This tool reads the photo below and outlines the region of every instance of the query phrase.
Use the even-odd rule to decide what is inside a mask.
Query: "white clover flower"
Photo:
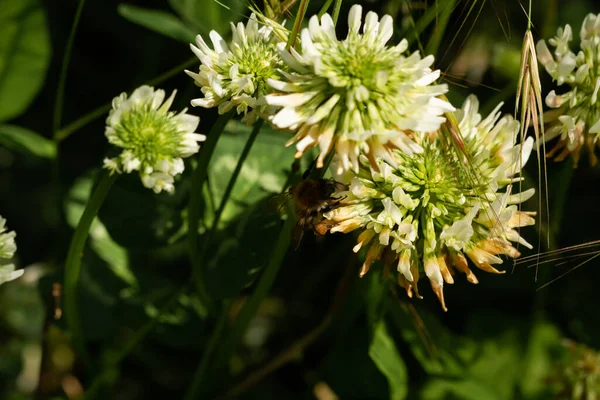
[[[594,149],[598,144],[598,137],[600,133],[600,103],[597,98],[600,84],[600,16],[588,13],[583,22],[580,33],[580,51],[576,54],[570,50],[569,43],[573,38],[571,27],[567,25],[563,28],[559,28],[556,37],[548,40],[549,44],[555,48],[553,56],[544,40],[539,41],[537,45],[538,60],[557,83],[558,87],[567,84],[568,90],[558,95],[553,89],[546,97],[546,106],[559,109],[546,113],[545,120],[551,124],[545,135],[545,142],[559,137],[559,142],[548,154],[549,158],[555,156],[556,161],[562,161],[571,153],[575,166],[579,162],[581,148],[585,144],[589,152],[591,165],[596,164],[597,158],[594,153]]]
[[[16,233],[13,231],[7,231],[6,220],[0,216],[0,261],[11,260],[17,250],[15,240]],[[24,271],[23,269],[15,271],[15,266],[12,264],[4,265],[0,264],[0,284],[16,279],[23,275]]]
[[[418,133],[424,151],[410,156],[398,150],[391,150],[392,164],[383,158],[376,158],[377,168],[364,156],[360,156],[359,172],[336,178],[349,186],[346,191],[338,191],[332,195],[343,199],[339,207],[325,214],[324,226],[330,226],[330,232],[348,232],[361,229],[354,251],[358,252],[362,247],[368,247],[366,260],[361,271],[361,276],[367,272],[374,261],[381,258],[387,266],[392,264],[398,270],[398,281],[411,297],[413,288],[418,297],[417,283],[422,272],[427,276],[444,309],[443,284],[453,282],[454,269],[465,273],[469,282],[477,283],[477,279],[468,266],[467,257],[478,268],[491,273],[503,273],[491,265],[503,263],[499,255],[516,257],[520,254],[510,242],[517,242],[531,249],[516,229],[534,223],[533,213],[519,211],[517,205],[533,195],[534,189],[515,194],[513,183],[522,180],[518,175],[532,151],[533,139],[529,138],[521,145],[515,145],[519,131],[519,123],[510,116],[501,117],[498,107],[484,120],[478,112],[477,97],[470,96],[456,113],[465,146],[470,155],[471,168],[467,168],[462,162],[463,155],[449,149],[447,141],[439,133],[435,135]]]
[[[165,91],[147,86],[141,86],[135,90],[128,99],[126,92],[113,99],[112,108],[106,121],[105,135],[110,143],[124,149],[117,157],[104,159],[104,167],[115,173],[130,173],[138,170],[143,184],[157,193],[163,191],[170,192],[174,190],[174,176],[183,172],[184,164],[182,159],[197,153],[200,148],[198,142],[205,141],[205,135],[194,133],[199,123],[199,117],[186,114],[187,108],[178,114],[169,110],[175,97],[176,91],[165,101]]]
[[[270,79],[268,83],[281,93],[266,95],[266,102],[271,105],[284,107],[270,120],[277,128],[290,130],[297,133],[287,144],[296,143],[297,152],[296,157],[300,157],[306,149],[318,145],[320,150],[317,166],[322,167],[325,156],[334,149],[339,156],[339,170],[359,169],[359,155],[362,150],[373,163],[375,158],[382,157],[393,163],[392,149],[400,149],[409,155],[423,150],[415,141],[414,131],[429,132],[437,130],[444,120],[443,113],[454,109],[450,104],[436,97],[447,92],[447,85],[431,85],[440,75],[440,70],[432,71],[433,56],[421,58],[418,52],[406,55],[407,41],[403,40],[396,46],[386,45],[393,33],[393,20],[388,14],[379,19],[375,12],[367,12],[361,33],[362,7],[354,4],[348,13],[349,31],[345,40],[337,40],[332,18],[325,13],[320,20],[315,15],[301,34],[301,52],[292,49],[288,52],[283,44],[279,45],[281,56],[293,73],[284,73],[285,80]]]
[[[201,62],[199,73],[185,71],[201,89],[204,97],[192,100],[191,105],[208,108],[217,107],[219,114],[223,114],[235,108],[238,114],[244,114],[242,121],[252,125],[259,116],[268,117],[275,108],[264,103],[264,96],[273,90],[266,83],[267,79],[280,77],[280,71],[284,66],[276,47],[277,42],[286,36],[284,28],[272,21],[260,27],[255,15],[253,13],[245,27],[243,23],[231,24],[232,39],[229,44],[215,31],[211,31],[209,36],[215,49],[211,49],[199,34],[196,38],[196,46],[191,45],[191,49]]]

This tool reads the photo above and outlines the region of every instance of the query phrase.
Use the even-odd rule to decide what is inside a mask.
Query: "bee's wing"
[[[287,205],[292,199],[292,195],[288,191],[283,193],[274,195],[267,201],[267,207],[268,211],[283,214],[285,213],[285,209]]]

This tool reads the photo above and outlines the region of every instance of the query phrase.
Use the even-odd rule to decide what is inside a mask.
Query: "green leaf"
[[[390,393],[386,379],[373,361],[369,354],[369,349],[371,345],[370,332],[365,316],[361,312],[363,307],[361,294],[360,281],[348,294],[343,306],[340,310],[340,316],[334,328],[337,332],[324,364],[323,378],[340,399],[390,399]]]
[[[480,400],[482,399],[491,400],[499,398],[495,392],[489,387],[474,380],[454,380],[439,378],[430,380],[423,389],[420,394],[419,399],[426,400],[452,399],[469,400]]]
[[[0,124],[0,144],[10,149],[29,155],[44,158],[52,159],[56,157],[57,150],[54,142],[28,129],[19,126],[6,124]]]
[[[533,327],[531,331],[523,365],[523,373],[521,376],[521,390],[526,398],[553,398],[551,390],[546,380],[556,372],[552,369],[556,366],[556,361],[555,356],[563,349],[562,344],[562,335],[556,326],[547,321],[538,321]]]
[[[370,331],[370,337],[374,338],[376,334],[374,330],[379,329],[379,321],[383,318],[385,310],[384,304],[385,294],[388,293],[390,280],[383,278],[382,267],[381,263],[374,264],[368,274],[361,279],[361,287],[363,287],[363,293],[366,310],[366,314]]]
[[[193,42],[196,35],[194,30],[189,28],[186,24],[174,15],[166,12],[138,7],[127,4],[119,4],[118,9],[119,14],[130,21],[173,39],[187,43]]]
[[[218,227],[220,231],[210,247],[211,251],[207,260],[207,278],[211,293],[216,298],[226,298],[238,295],[242,289],[253,281],[257,274],[265,265],[272,251],[272,244],[277,240],[282,224],[277,208],[273,204],[272,197],[281,192],[287,176],[287,172],[293,159],[293,149],[286,148],[284,144],[289,135],[275,131],[265,126],[260,132],[241,170],[228,202],[224,210]],[[209,169],[210,200],[205,201],[218,207],[251,129],[238,121],[231,121],[227,126],[216,147]],[[205,224],[210,227],[212,223],[212,213],[207,213]],[[221,268],[225,264],[229,268]]]
[[[51,49],[45,13],[39,0],[1,0],[0,5],[0,121],[11,119],[21,114],[31,103],[42,86],[50,60]]]
[[[407,369],[401,356],[397,349],[393,340],[389,335],[384,322],[380,321],[376,327],[374,337],[369,349],[369,355],[382,374],[386,376],[390,387],[390,400],[401,400],[407,397],[408,389],[408,378]]]
[[[183,221],[181,212],[187,202],[186,196],[188,192],[184,178],[177,180],[175,194],[164,193],[156,194],[150,189],[144,187],[137,173],[121,175],[112,187],[99,212],[100,219],[115,242],[129,250],[139,250],[145,253],[150,249],[155,250],[172,242],[177,232],[181,229]]]
[[[214,243],[216,250],[208,262],[206,278],[210,292],[213,298],[228,298],[236,296],[258,276],[258,272],[265,267],[273,250],[273,246],[281,232],[282,221],[277,213],[266,211],[265,201],[261,201],[255,205],[246,209],[244,213],[236,222],[231,224]],[[221,266],[228,266],[226,269]]]
[[[178,13],[180,17],[190,25],[195,27],[199,33],[206,35],[212,30],[216,30],[224,36],[226,35],[225,29],[228,29],[230,20],[234,22],[242,19],[245,8],[245,0],[169,0],[171,7]]]
[[[130,286],[137,287],[137,281],[129,266],[128,254],[126,250],[113,241],[103,224],[96,218],[90,227],[90,246],[100,258],[106,262],[108,266],[115,275]],[[82,215],[86,204],[91,192],[93,182],[90,177],[83,177],[75,181],[68,194],[65,204],[65,213],[67,221],[71,227],[75,228]]]
[[[276,131],[265,125],[259,134],[245,162],[234,187],[228,203],[223,212],[220,222],[219,228],[224,228],[231,221],[236,219],[250,206],[265,198],[281,192],[286,181],[287,173],[293,161],[294,149],[285,146],[285,142],[289,138],[289,134]],[[227,126],[216,147],[209,169],[209,182],[214,204],[219,205],[233,171],[250,132],[251,128],[237,121],[231,121]],[[258,212],[264,213],[265,209]]]
[[[399,302],[389,295],[386,302],[389,315],[402,336],[403,341],[407,343],[413,355],[419,362],[422,368],[429,374],[443,374],[454,378],[463,376],[466,366],[457,353],[458,349],[469,352],[476,345],[466,338],[456,337],[432,314],[415,302]]]

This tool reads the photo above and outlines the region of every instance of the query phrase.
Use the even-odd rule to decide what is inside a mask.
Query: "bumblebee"
[[[297,249],[306,229],[312,228],[314,232],[322,236],[333,226],[324,219],[323,214],[338,207],[344,197],[334,196],[336,192],[348,190],[347,186],[332,179],[303,179],[298,184],[291,186],[287,193],[293,205],[297,220],[296,227],[293,234]]]

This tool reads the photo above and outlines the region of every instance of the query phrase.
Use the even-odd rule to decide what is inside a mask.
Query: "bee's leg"
[[[314,225],[314,231],[319,235],[324,235],[332,228],[336,226],[337,225],[333,221],[327,220],[326,219]]]
[[[340,192],[345,191],[347,191],[349,188],[349,186],[340,182],[334,181],[333,185],[334,185],[335,190]]]
[[[300,244],[304,234],[304,230],[303,225],[304,218],[303,218],[298,221],[298,222],[294,228],[293,233],[293,240],[295,244],[294,248],[295,252],[300,246]]]
[[[304,180],[308,179],[308,178],[310,174],[314,169],[316,165],[318,158],[315,158],[311,163],[305,172],[303,173],[302,178]]]

